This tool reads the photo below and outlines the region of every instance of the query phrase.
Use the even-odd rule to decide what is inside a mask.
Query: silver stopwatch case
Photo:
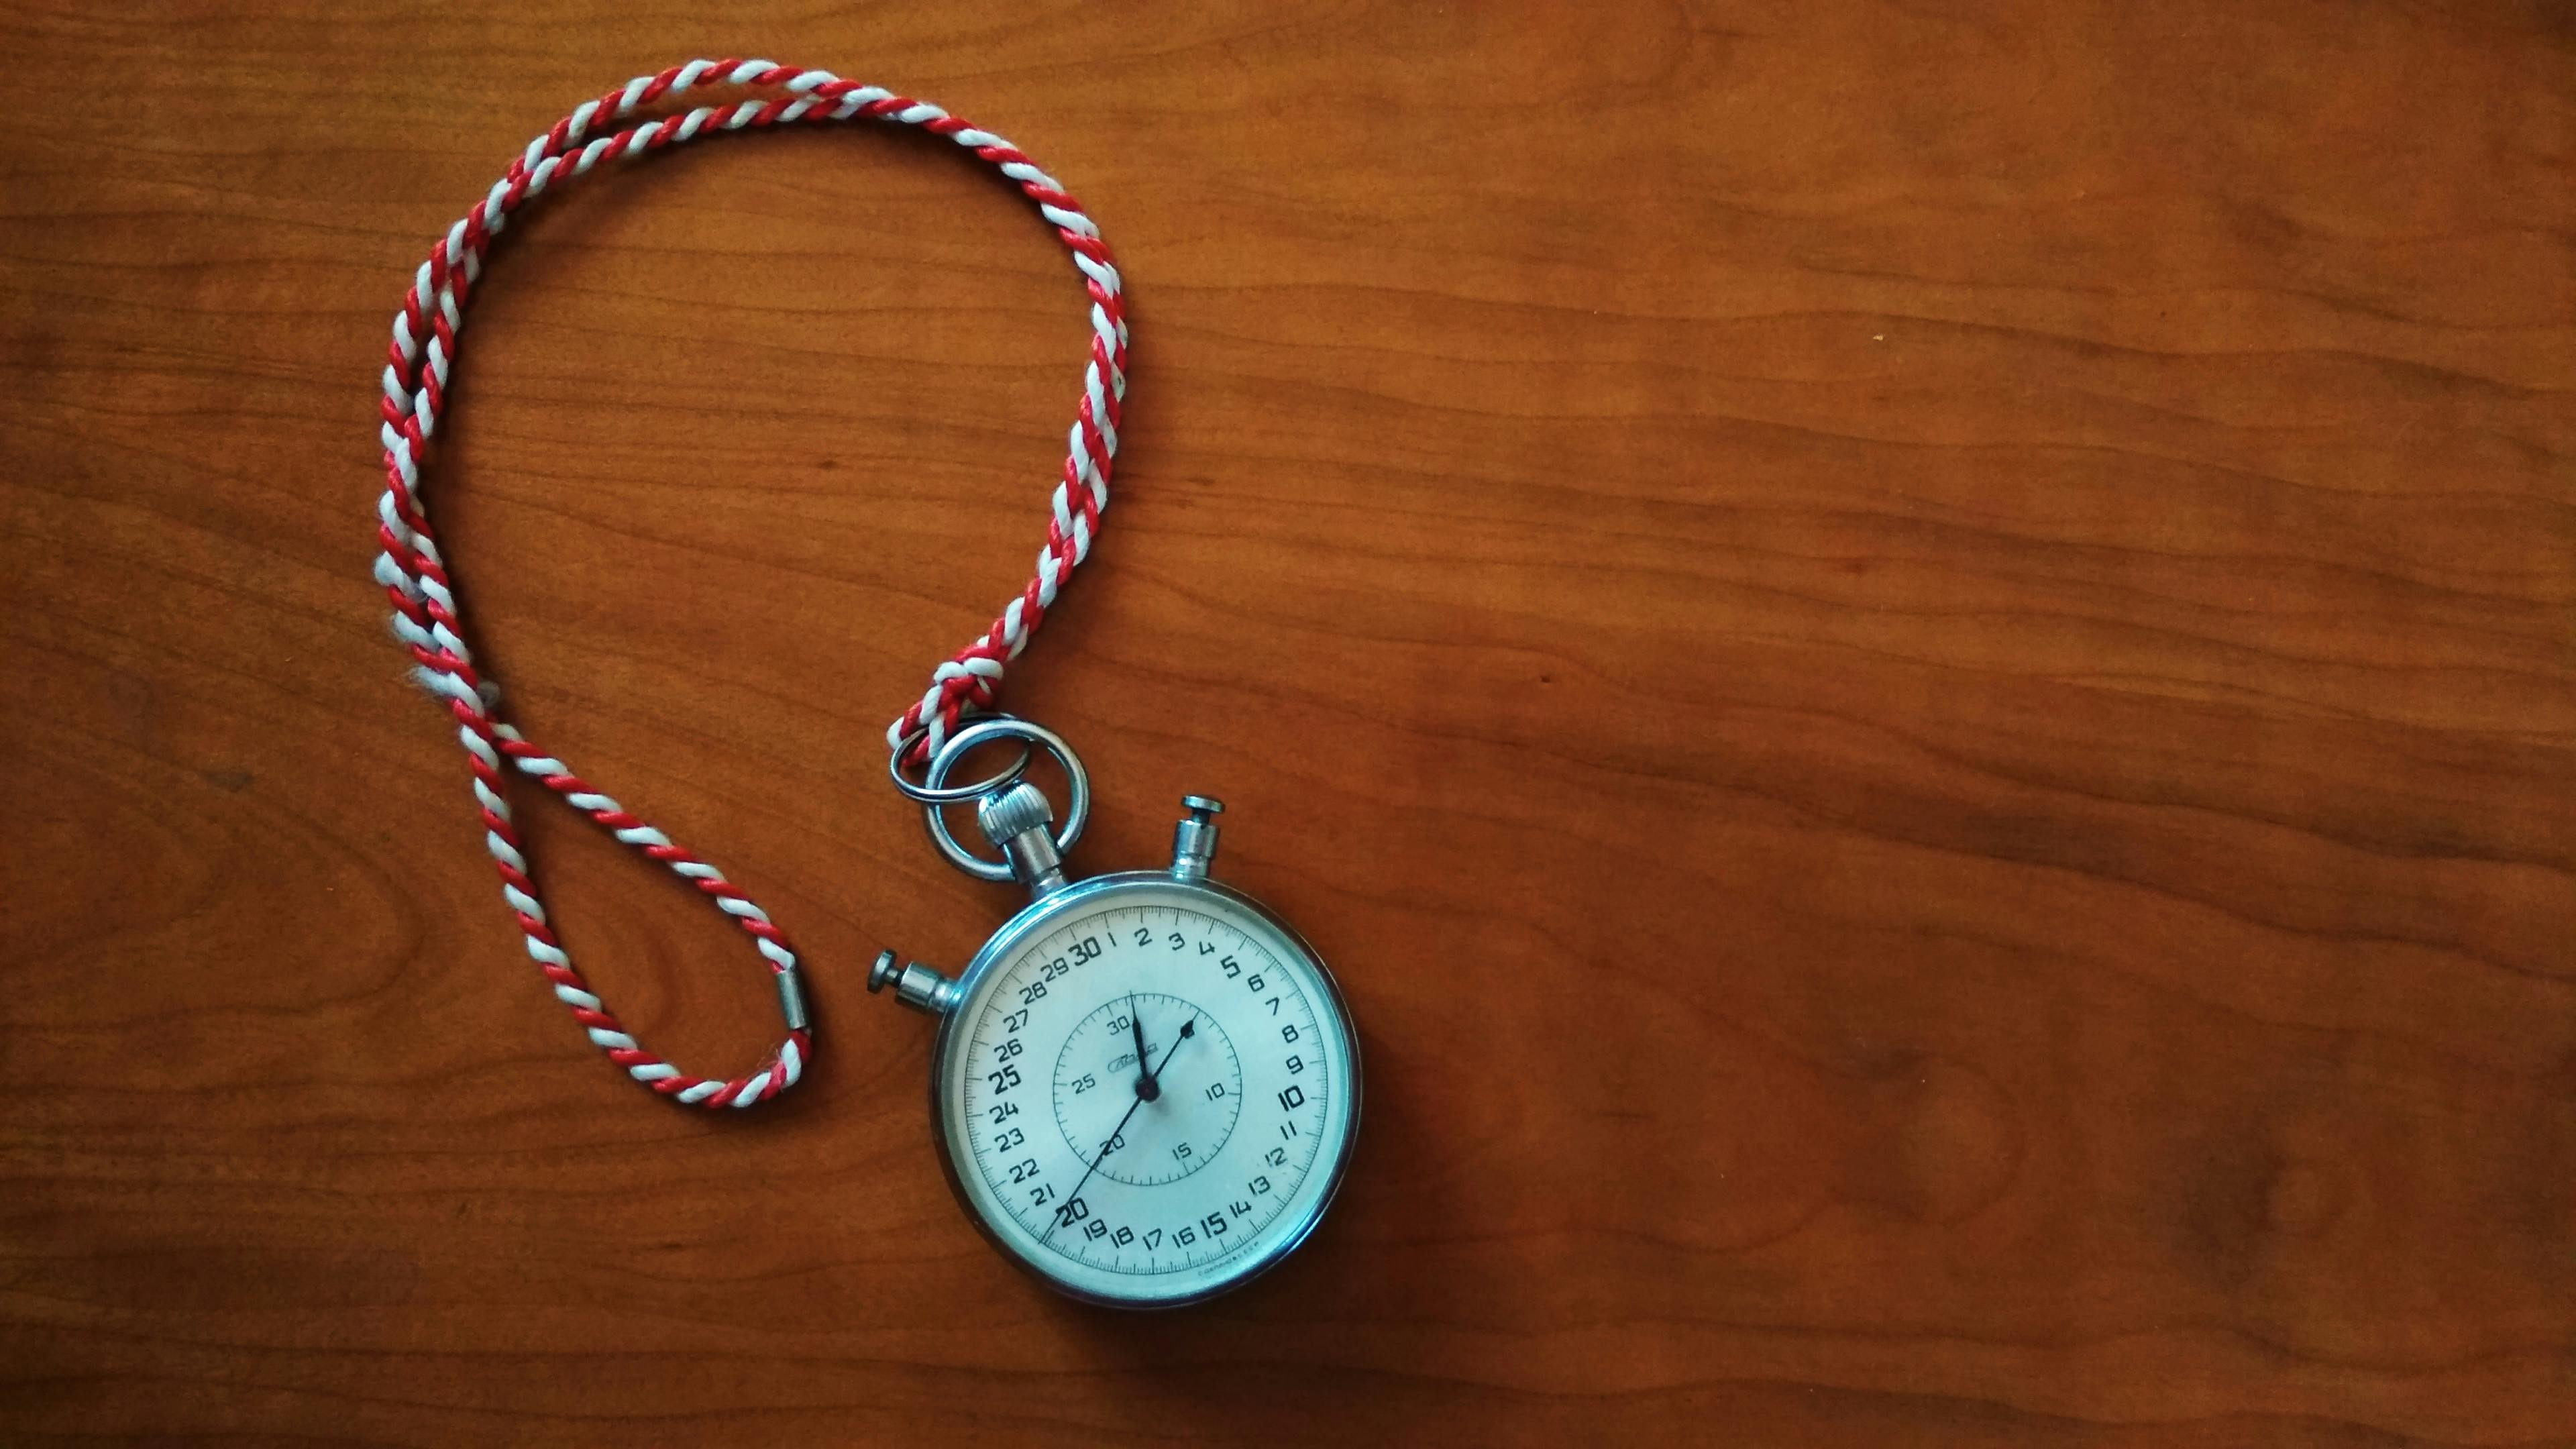
[[[930,1118],[944,1173],[967,1215],[1003,1255],[1056,1290],[1091,1303],[1136,1308],[1181,1306],[1233,1290],[1275,1266],[1310,1238],[1336,1195],[1356,1140],[1362,1093],[1359,1048],[1338,983],[1304,937],[1255,899],[1211,877],[1220,803],[1188,796],[1168,868],[1069,880],[1060,861],[1087,816],[1088,781],[1063,741],[1023,721],[995,717],[970,724],[935,756],[921,786],[896,778],[924,807],[933,838],[952,861],[982,877],[1018,879],[1032,896],[955,977],[883,954],[868,986],[940,1019],[929,1087]],[[946,789],[947,769],[974,745],[1009,736],[1043,745],[1065,765],[1073,796],[1063,831],[1050,835],[1051,806],[1017,767],[977,788]],[[959,847],[938,811],[972,793],[979,827],[1005,860],[987,861]]]

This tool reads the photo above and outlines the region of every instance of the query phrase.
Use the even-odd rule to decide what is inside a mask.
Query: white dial
[[[1098,1177],[1137,1186],[1152,1186],[1190,1176],[1216,1160],[1242,1112],[1242,1071],[1231,1041],[1212,1016],[1179,997],[1151,991],[1111,998],[1075,1027],[1058,1057],[1053,1084],[1053,1109],[1067,1146],[1079,1156],[1096,1161]],[[1131,1091],[1099,1090],[1102,1081],[1133,1087]]]
[[[1096,880],[1036,908],[963,983],[967,994],[945,1032],[937,1085],[943,1134],[961,1192],[999,1242],[1030,1266],[1079,1295],[1126,1303],[1182,1302],[1225,1289],[1265,1267],[1310,1232],[1335,1186],[1356,1115],[1356,1064],[1348,1026],[1328,977],[1295,937],[1240,897],[1215,887],[1161,876]]]

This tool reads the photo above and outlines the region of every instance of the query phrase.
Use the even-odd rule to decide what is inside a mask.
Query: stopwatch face
[[[1054,1286],[1082,1298],[1126,1306],[1172,1306],[1226,1291],[1276,1263],[1313,1231],[1337,1186],[1355,1132],[1359,1092],[1356,1044],[1331,976],[1295,934],[1248,898],[1219,885],[1144,874],[1095,878],[1035,904],[994,938],[961,978],[961,1003],[941,1029],[933,1105],[951,1176],[967,1206],[999,1246]]]

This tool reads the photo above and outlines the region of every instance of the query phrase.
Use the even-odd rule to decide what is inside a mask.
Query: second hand
[[[1140,1088],[1138,1095],[1088,1166],[1084,1176],[1067,1198],[1068,1205],[1077,1198],[1122,1135],[1125,1127],[1140,1107],[1148,1100]],[[1194,1034],[1195,1013],[1185,1023],[1162,1059],[1145,1080],[1154,1081],[1182,1043]],[[1056,1227],[1065,1225],[1068,1220],[1060,1209],[1051,1219],[1048,1228],[1041,1235],[1042,1244],[1048,1241]]]

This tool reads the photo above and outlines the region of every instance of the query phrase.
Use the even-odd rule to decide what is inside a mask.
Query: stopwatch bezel
[[[955,979],[953,1008],[943,1014],[933,1043],[927,1103],[941,1167],[953,1196],[976,1230],[1016,1267],[1063,1295],[1103,1307],[1145,1310],[1184,1307],[1232,1292],[1275,1268],[1312,1236],[1338,1195],[1357,1142],[1362,1112],[1363,1074],[1357,1033],[1344,995],[1325,960],[1294,927],[1251,895],[1212,878],[1184,878],[1169,871],[1142,870],[1091,877],[1032,901],[991,936]],[[1323,988],[1322,1015],[1329,1017],[1347,1065],[1347,1086],[1337,1115],[1341,1138],[1331,1163],[1307,1174],[1306,1185],[1322,1177],[1322,1189],[1293,1214],[1290,1230],[1269,1246],[1231,1266],[1219,1281],[1183,1293],[1121,1295],[1096,1291],[1068,1279],[1049,1257],[1040,1258],[998,1229],[971,1193],[963,1174],[972,1170],[948,1132],[944,1098],[954,1052],[969,1039],[966,1020],[993,972],[1021,946],[1069,914],[1096,909],[1109,897],[1146,893],[1205,897],[1253,916],[1296,952]],[[1312,1189],[1301,1184],[1301,1198]]]

